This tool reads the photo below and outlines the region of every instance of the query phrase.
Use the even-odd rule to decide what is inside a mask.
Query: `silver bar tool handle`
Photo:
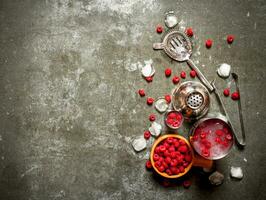
[[[226,117],[228,121],[228,123],[232,130],[235,138],[235,140],[238,146],[243,148],[246,144],[245,132],[243,120],[242,111],[240,100],[239,100],[238,104],[239,108],[239,114],[241,129],[242,136],[242,140],[240,141],[236,134],[236,130],[235,130],[233,125],[232,124],[228,114],[226,110],[223,102],[220,95],[217,90],[216,86],[215,85],[215,81],[214,81],[211,83],[214,89],[214,92],[218,100],[218,103],[221,105],[223,113]],[[235,79],[234,75],[236,74],[232,73],[233,77],[236,81],[236,85],[238,92],[239,90],[237,80],[237,76]]]
[[[153,45],[153,49],[156,50],[160,50],[164,49],[164,44],[162,43],[154,43]]]
[[[188,59],[187,61],[188,65],[192,68],[191,69],[196,71],[197,75],[200,80],[207,88],[211,93],[214,89],[212,85],[210,83],[201,72],[197,67],[192,60]]]

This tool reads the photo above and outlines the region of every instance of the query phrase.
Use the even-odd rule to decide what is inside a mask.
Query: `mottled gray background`
[[[71,199],[79,200],[92,199],[213,199],[217,200],[246,199],[266,199],[265,188],[266,163],[265,132],[265,70],[266,2],[262,0],[208,0],[96,0],[92,1],[56,0],[0,0],[0,7],[0,124],[0,200],[26,200]],[[148,115],[155,110],[145,104],[145,99],[139,97],[135,92],[140,88],[145,88],[149,95],[156,98],[170,92],[174,87],[170,80],[164,77],[163,71],[168,65],[178,74],[181,70],[190,71],[185,63],[172,62],[163,52],[153,52],[152,43],[160,41],[161,35],[155,34],[155,28],[158,23],[163,24],[165,11],[174,10],[181,22],[181,27],[193,27],[195,33],[193,59],[203,71],[209,80],[215,78],[217,66],[224,62],[231,64],[233,69],[240,77],[241,98],[247,135],[247,145],[245,151],[240,151],[236,148],[224,159],[217,163],[217,168],[226,176],[222,186],[213,188],[201,181],[201,172],[190,173],[193,184],[188,191],[181,186],[165,188],[153,178],[152,174],[146,171],[144,165],[149,153],[149,149],[153,141],[149,140],[148,149],[138,154],[134,152],[131,146],[131,140],[142,134],[149,125]],[[151,58],[157,71],[153,82],[149,85],[142,79],[138,67]],[[242,181],[234,181],[229,177],[230,166],[241,166],[245,175]],[[223,98],[234,122],[238,126],[236,102]],[[230,84],[230,80],[217,79],[220,91]],[[213,49],[207,50],[204,46],[204,41],[211,37],[214,41]],[[227,34],[235,34],[236,40],[230,47],[225,40]],[[182,128],[179,134],[187,136],[187,128]],[[212,100],[212,109],[218,111],[217,103]],[[164,117],[157,114],[159,121]]]

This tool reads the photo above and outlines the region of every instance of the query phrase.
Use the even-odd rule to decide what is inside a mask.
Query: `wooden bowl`
[[[194,152],[190,144],[187,139],[182,136],[174,134],[168,134],[160,137],[155,141],[151,150],[150,159],[153,167],[156,172],[160,175],[166,178],[175,179],[173,178],[178,178],[186,174],[191,168],[193,164],[194,154]],[[158,145],[159,144],[164,140],[168,138],[169,137],[171,137],[183,140],[187,145],[191,153],[192,159],[192,160],[188,166],[186,167],[184,172],[176,175],[171,175],[171,176],[164,172],[161,172],[155,167],[155,163],[153,158],[155,149]]]

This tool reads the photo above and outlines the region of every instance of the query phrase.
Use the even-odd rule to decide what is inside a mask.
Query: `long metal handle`
[[[164,44],[162,43],[154,43],[153,46],[154,51],[155,50],[159,50],[164,49]]]
[[[187,61],[188,65],[192,68],[191,69],[196,71],[197,75],[200,80],[207,88],[211,93],[214,89],[212,85],[210,83],[201,72],[197,67],[192,60],[188,59]]]
[[[233,125],[232,124],[228,114],[226,110],[223,102],[219,93],[218,92],[216,87],[214,83],[215,81],[215,80],[211,83],[214,89],[214,92],[217,98],[219,104],[221,105],[223,113],[226,117],[228,121],[228,123],[232,130],[237,144],[238,146],[243,148],[246,144],[245,131],[244,126],[242,113],[241,104],[240,99],[238,103],[239,109],[239,114],[241,129],[242,136],[242,140],[240,141],[236,134],[236,130],[235,130]],[[232,72],[233,77],[236,81],[237,92],[238,90],[239,92],[238,83],[237,79],[235,79],[233,73]],[[237,76],[236,73],[235,75]]]

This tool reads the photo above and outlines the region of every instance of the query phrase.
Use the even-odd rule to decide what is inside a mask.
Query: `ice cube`
[[[238,179],[242,179],[243,177],[243,172],[241,168],[242,167],[233,167],[232,165],[230,173],[231,177]]]
[[[151,134],[152,135],[156,137],[157,137],[161,134],[162,128],[161,124],[157,123],[158,122],[153,122],[150,128],[149,129],[149,130]]]
[[[223,78],[228,78],[230,74],[231,68],[232,67],[228,64],[225,63],[221,64],[217,71],[218,75]]]
[[[144,150],[146,148],[147,144],[147,143],[144,137],[142,136],[139,137],[134,140],[133,139],[132,145],[135,151],[139,152],[140,151]]]
[[[156,110],[161,113],[165,112],[168,108],[169,106],[169,105],[163,96],[161,99],[160,97],[157,101],[156,99],[155,106]]]

